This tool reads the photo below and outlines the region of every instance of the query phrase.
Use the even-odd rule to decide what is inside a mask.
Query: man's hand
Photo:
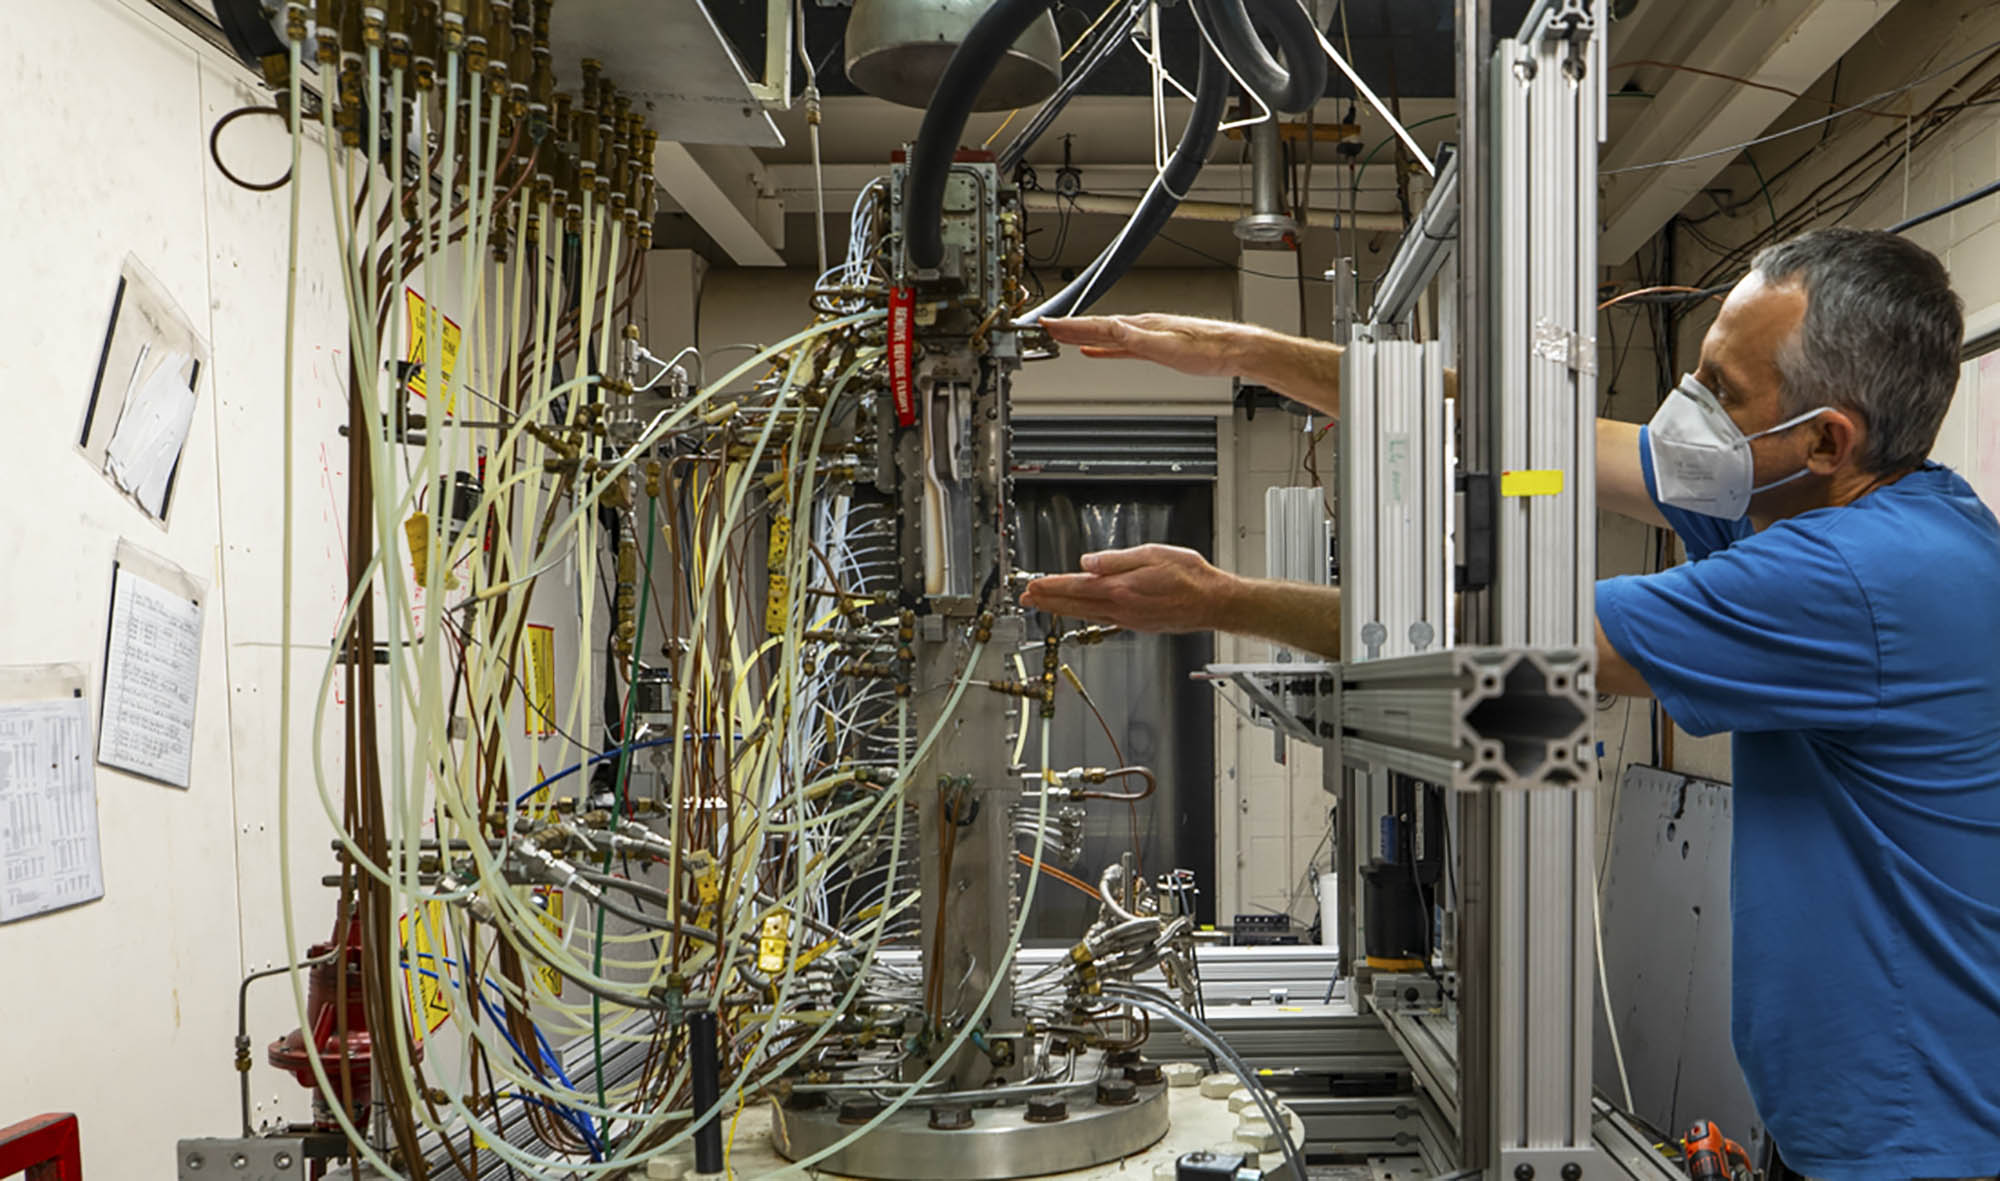
[[[1214,567],[1195,551],[1177,546],[1150,544],[1128,549],[1091,553],[1082,559],[1084,573],[1046,576],[1030,582],[1021,598],[1022,605],[1057,615],[1149,633],[1179,633],[1230,627],[1230,603],[1239,579]]]
[[[1052,338],[1063,344],[1078,346],[1083,355],[1094,358],[1139,359],[1155,362],[1192,376],[1239,376],[1248,344],[1257,331],[1243,324],[1163,313],[1146,313],[1133,315],[1050,318],[1042,322]]]

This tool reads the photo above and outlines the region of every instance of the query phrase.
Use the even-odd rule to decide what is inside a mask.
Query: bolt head
[[[1535,1175],[1535,1170],[1532,1165],[1524,1163],[1517,1166],[1514,1171],[1515,1181],[1532,1181]]]
[[[964,1130],[973,1127],[973,1115],[970,1106],[963,1104],[941,1104],[931,1107],[929,1114],[929,1127],[936,1130]]]
[[[192,1171],[200,1171],[205,1167],[206,1161],[204,1156],[198,1152],[190,1152],[184,1162],[187,1170]]]
[[[275,1167],[280,1170],[286,1170],[291,1168],[293,1164],[293,1158],[290,1153],[281,1151],[275,1155],[274,1160]]]
[[[232,1155],[230,1162],[232,1169],[241,1170],[247,1169],[249,1163],[249,1159],[246,1154],[239,1152]]]
[[[1133,1104],[1137,1099],[1137,1086],[1131,1080],[1122,1077],[1105,1079],[1098,1084],[1096,1095],[1098,1103],[1108,1106],[1121,1106]]]
[[[864,1125],[881,1113],[885,1106],[882,1101],[869,1097],[857,1097],[843,1100],[840,1106],[837,1117],[839,1124]]]
[[[1143,1059],[1138,1049],[1121,1049],[1106,1052],[1105,1065],[1112,1070],[1119,1070],[1137,1064]]]
[[[1065,1100],[1052,1096],[1034,1096],[1029,1098],[1024,1118],[1031,1123],[1048,1123],[1059,1122],[1067,1117],[1067,1106]]]
[[[1583,1169],[1577,1162],[1566,1162],[1561,1169],[1561,1176],[1564,1181],[1581,1181]]]
[[[1124,1068],[1124,1077],[1139,1086],[1157,1085],[1163,1081],[1163,1074],[1160,1064],[1142,1061]]]

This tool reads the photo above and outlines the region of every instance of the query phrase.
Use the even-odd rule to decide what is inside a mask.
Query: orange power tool
[[[1727,1138],[1712,1120],[1696,1121],[1683,1140],[1684,1164],[1691,1181],[1730,1181],[1739,1175],[1747,1177],[1754,1175],[1754,1167],[1744,1149],[1736,1142]]]

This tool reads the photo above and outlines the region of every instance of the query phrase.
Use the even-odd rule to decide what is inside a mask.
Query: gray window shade
[[[1213,417],[1047,417],[1015,416],[1012,421],[1012,471],[1018,477],[1147,477],[1177,479],[1209,479],[1217,475],[1217,426]]]

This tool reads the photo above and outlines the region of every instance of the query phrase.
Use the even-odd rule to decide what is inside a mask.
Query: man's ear
[[[1805,460],[1808,470],[1819,476],[1830,475],[1843,466],[1857,461],[1866,438],[1866,429],[1857,413],[1839,408],[1829,408],[1801,427],[1811,433]]]

